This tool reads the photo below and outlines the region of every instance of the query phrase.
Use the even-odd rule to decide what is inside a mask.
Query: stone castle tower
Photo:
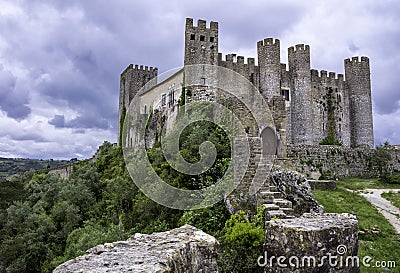
[[[218,50],[218,22],[211,22],[208,27],[205,20],[199,20],[195,26],[192,18],[186,18],[185,41],[184,65],[201,64],[215,65],[231,69],[245,77],[254,85],[268,102],[273,114],[277,133],[281,142],[282,149],[289,145],[317,145],[324,140],[333,140],[340,141],[344,146],[355,147],[364,145],[372,148],[374,144],[369,59],[366,57],[346,59],[344,63],[345,69],[345,75],[311,69],[310,46],[301,44],[288,48],[288,67],[280,61],[281,52],[279,39],[267,38],[257,43],[258,65],[253,58],[247,58],[246,63],[244,57],[233,53],[223,56]],[[157,68],[130,65],[121,75],[120,100],[119,110],[120,120],[132,99],[146,82],[157,76]],[[200,87],[210,85],[215,78],[211,71],[204,70],[202,75],[197,75]],[[163,99],[162,94],[158,97],[154,95],[153,109],[164,104],[155,100]],[[201,94],[197,97],[213,100],[212,94]]]

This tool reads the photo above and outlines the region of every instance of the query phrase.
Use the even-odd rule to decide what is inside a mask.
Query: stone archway
[[[262,130],[261,134],[262,144],[262,154],[263,156],[270,155],[277,155],[278,153],[278,139],[274,129],[271,128],[271,127],[267,127]]]

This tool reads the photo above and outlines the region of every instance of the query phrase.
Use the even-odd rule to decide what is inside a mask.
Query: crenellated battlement
[[[135,65],[134,71],[152,72],[154,72],[158,71],[158,68],[154,67],[149,66],[151,67],[141,65],[139,66],[140,65]]]
[[[140,66],[136,64],[136,65],[131,64],[120,74],[123,75],[129,70],[142,72],[149,73],[153,74],[154,72],[157,76],[158,72],[158,68],[157,67],[147,66],[140,65]]]
[[[218,31],[218,22],[211,21],[208,29],[207,27],[207,23],[205,20],[199,19],[196,27],[194,24],[193,18],[186,18],[186,28],[198,29],[203,30],[207,30]]]
[[[321,79],[326,79],[343,81],[344,79],[344,78],[343,74],[337,74],[337,76],[335,72],[328,72],[325,70],[323,70],[319,71],[315,69],[311,69],[311,76],[312,80]]]
[[[257,42],[257,47],[270,46],[280,46],[280,41],[279,39],[269,38],[264,38],[266,39]]]
[[[345,65],[358,65],[363,63],[368,64],[369,64],[369,58],[365,56],[361,56],[361,58],[358,56],[353,56],[355,57],[345,59]]]
[[[255,58],[251,57],[248,57],[246,60],[244,56],[238,55],[234,53],[223,55],[222,53],[218,53],[218,63],[222,66],[226,66],[226,64],[241,65],[245,65],[254,66],[255,64]]]
[[[297,45],[289,47],[288,49],[288,53],[289,55],[296,52],[308,52],[310,51],[310,47],[309,45],[301,44],[297,44]]]

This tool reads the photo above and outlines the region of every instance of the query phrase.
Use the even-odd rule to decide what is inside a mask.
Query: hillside
[[[3,179],[10,175],[16,174],[28,171],[32,169],[35,170],[41,170],[49,168],[52,168],[60,166],[65,165],[71,162],[70,160],[57,160],[49,159],[51,160],[35,159],[13,158],[0,158],[0,179]]]

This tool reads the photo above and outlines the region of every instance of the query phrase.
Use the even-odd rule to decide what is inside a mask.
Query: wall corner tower
[[[280,96],[281,80],[281,73],[280,50],[280,40],[271,38],[267,38],[262,40],[257,43],[257,47],[258,61],[260,73],[260,91],[264,98],[269,101],[275,96]]]
[[[186,18],[185,33],[185,48],[184,65],[203,64],[218,65],[218,23],[211,21],[208,29],[205,20],[198,20],[197,26],[194,26],[192,18]]]
[[[295,47],[290,47],[288,50],[288,57],[290,81],[290,86],[292,98],[291,103],[291,126],[292,144],[297,145],[310,145],[314,144],[313,128],[312,109],[311,73],[310,66],[310,49],[309,45],[300,44]]]
[[[363,56],[362,58],[354,57],[351,59],[347,59],[344,61],[345,65],[345,79],[348,91],[350,104],[350,122],[351,142],[351,146],[354,147],[365,145],[373,149],[374,144],[373,125],[371,92],[370,73],[370,68],[369,59]]]
[[[120,85],[119,108],[119,120],[118,141],[118,145],[122,145],[121,137],[123,124],[125,117],[126,111],[127,111],[132,100],[144,85],[152,79],[158,76],[158,68],[145,66],[145,67],[137,65],[130,64],[122,73],[120,77]]]

